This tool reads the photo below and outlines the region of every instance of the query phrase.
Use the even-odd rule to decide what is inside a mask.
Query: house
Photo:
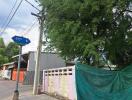
[[[2,78],[2,73],[3,69],[1,65],[0,67],[0,78]]]
[[[28,84],[26,85],[31,84],[33,84],[35,70],[36,58],[36,52],[32,51],[29,52],[24,54],[22,54],[22,61],[26,63],[26,66],[22,68],[25,68],[25,69],[22,70],[21,68],[21,70],[20,75],[21,73],[23,74],[19,76],[23,76],[23,78],[21,78],[23,83],[24,84]],[[62,59],[57,53],[53,53],[41,52],[40,59],[40,83],[42,83],[42,71],[45,69],[58,68],[66,66],[65,62],[66,61]],[[12,57],[15,61],[18,60],[18,56],[20,55],[17,55]],[[13,74],[14,75],[16,72],[13,73]],[[14,70],[15,72],[15,69]]]
[[[21,82],[22,83],[24,79],[25,73],[27,70],[27,63],[26,63],[23,61],[21,61],[20,67],[19,78],[19,82]],[[14,62],[14,66],[12,68],[8,68],[11,69],[11,80],[14,80],[14,82],[17,78],[17,70],[18,62]]]
[[[5,79],[11,79],[11,71],[12,73],[11,69],[8,68],[12,68],[14,66],[14,62],[9,63],[3,64],[3,66],[1,68],[1,77]]]
[[[17,67],[18,63],[16,62],[11,62],[9,63],[3,64],[1,71],[1,77],[4,79],[14,80],[15,82],[17,75]],[[24,77],[24,73],[26,70],[27,65],[26,64],[25,62],[21,61],[20,72],[19,78],[19,82],[23,82],[24,78],[22,77]]]

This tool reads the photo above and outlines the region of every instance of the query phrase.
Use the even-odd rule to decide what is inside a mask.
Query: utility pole
[[[35,72],[34,78],[33,91],[34,96],[35,95],[39,94],[40,80],[40,58],[42,46],[42,42],[43,32],[44,26],[45,14],[44,10],[42,10],[41,15],[42,16],[36,15],[38,14],[30,13],[33,15],[37,17],[39,21],[40,27],[40,31],[38,44],[37,53],[36,59]]]

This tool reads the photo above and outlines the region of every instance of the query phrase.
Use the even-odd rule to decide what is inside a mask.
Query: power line
[[[25,0],[26,2],[39,11],[41,11],[36,7],[32,4],[32,3],[27,0]]]
[[[21,0],[19,4],[15,10],[13,14],[8,22],[4,28],[1,35],[2,35],[7,28],[7,27],[10,23],[15,15],[19,8],[22,3],[23,0]]]
[[[26,33],[30,32],[36,23],[35,21],[30,27],[25,33]]]
[[[9,14],[5,20],[5,21],[9,21],[8,20],[12,13],[14,8],[15,8],[16,5],[18,0],[16,0],[12,8],[11,9],[10,13]],[[4,23],[1,28],[1,31],[0,32],[2,32],[2,28],[6,25]]]
[[[24,33],[23,35],[27,35],[27,33],[29,33],[32,29],[36,23],[38,21],[34,21],[34,23],[32,25],[22,32],[19,32],[21,33],[19,34]],[[37,10],[40,11],[39,9],[30,2],[27,0],[25,0],[27,3]]]
[[[36,20],[31,26],[26,29],[27,30],[20,33],[25,33],[22,35],[25,35],[31,31],[34,26],[37,22]]]

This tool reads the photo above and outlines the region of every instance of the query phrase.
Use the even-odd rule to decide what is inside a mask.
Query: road
[[[19,95],[20,100],[58,100],[56,99],[51,97],[44,94],[38,95],[36,96],[32,95],[32,86],[26,85],[27,86],[20,84],[19,85],[19,91],[20,97]],[[12,100],[13,94],[15,87],[15,81],[6,80],[0,79],[0,100]]]

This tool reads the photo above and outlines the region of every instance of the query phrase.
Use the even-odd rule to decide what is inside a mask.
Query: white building
[[[3,70],[1,70],[1,77],[5,79],[11,79],[11,71],[12,70],[8,69],[14,66],[14,62],[9,63],[3,64]]]

